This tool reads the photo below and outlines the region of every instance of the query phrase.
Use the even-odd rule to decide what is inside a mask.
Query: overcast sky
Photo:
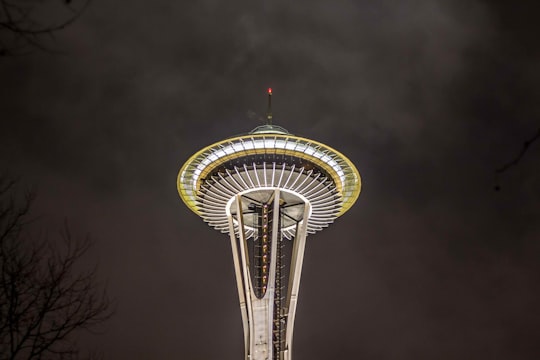
[[[20,177],[24,184],[38,188],[35,212],[43,216],[39,225],[55,234],[66,217],[77,235],[91,234],[97,243],[91,254],[119,309],[100,335],[82,338],[87,346],[101,349],[107,359],[243,359],[243,337],[229,239],[209,227],[182,203],[176,191],[176,176],[182,164],[195,152],[213,142],[248,131],[261,124],[266,110],[266,87],[273,87],[274,122],[293,133],[328,144],[351,158],[363,177],[363,191],[353,208],[324,231],[308,238],[294,336],[293,359],[538,359],[540,355],[540,173],[540,142],[533,143],[521,161],[496,179],[494,170],[511,161],[540,126],[540,58],[538,7],[534,2],[422,0],[336,1],[107,1],[93,0],[81,18],[56,36],[53,45],[58,55],[35,51],[26,56],[0,57],[0,171]]]

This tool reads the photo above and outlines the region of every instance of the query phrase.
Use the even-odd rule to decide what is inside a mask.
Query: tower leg
[[[276,306],[275,296],[280,296],[280,291],[276,291],[276,278],[281,277],[281,262],[277,260],[281,253],[278,249],[281,244],[280,218],[282,214],[280,204],[280,189],[274,189],[268,205],[272,204],[273,212],[267,216],[272,218],[270,237],[270,261],[262,263],[268,266],[266,279],[262,282],[264,289],[255,288],[250,271],[250,263],[244,221],[244,215],[241,195],[236,195],[236,226],[234,222],[234,214],[228,215],[230,237],[244,333],[245,360],[291,360],[293,328],[307,231],[307,222],[310,211],[310,205],[305,202],[303,216],[296,226],[296,234],[293,244],[288,287],[286,291],[287,295],[284,308],[280,300]],[[275,340],[274,333],[279,333]],[[280,269],[276,269],[279,263]],[[277,286],[281,286],[279,280]],[[257,283],[258,288],[262,285]]]
[[[233,260],[239,298],[242,322],[244,333],[244,344],[245,360],[249,359],[249,328],[249,324],[246,304],[248,303],[245,282],[240,261],[239,254],[238,241],[234,229],[233,217],[230,213],[228,216],[229,226],[229,232],[233,257]]]
[[[310,211],[310,203],[305,203],[304,212],[302,219],[297,225],[296,233],[294,241],[290,269],[289,281],[286,304],[287,314],[287,322],[285,338],[285,346],[283,360],[291,360],[292,352],[293,329],[294,325],[297,302],[305,247],[307,232],[307,224]]]

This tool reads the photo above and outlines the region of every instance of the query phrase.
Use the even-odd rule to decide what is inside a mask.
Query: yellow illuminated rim
[[[338,192],[342,197],[342,205],[338,217],[348,211],[356,201],[361,191],[361,177],[353,163],[343,154],[328,146],[316,141],[288,134],[287,135],[266,133],[267,134],[250,134],[226,139],[207,146],[190,157],[180,170],[177,179],[177,189],[182,200],[192,211],[201,216],[200,210],[197,205],[196,196],[200,189],[203,179],[218,167],[231,159],[251,155],[268,154],[289,155],[306,160],[320,167],[332,177]],[[199,174],[194,188],[193,183],[194,169],[198,168],[203,160],[213,153],[228,145],[233,145],[244,140],[254,141],[256,139],[280,140],[304,145],[327,155],[340,165],[343,175],[338,174],[337,170],[319,158],[294,149],[280,148],[258,148],[237,150],[232,153],[220,157],[206,166]]]

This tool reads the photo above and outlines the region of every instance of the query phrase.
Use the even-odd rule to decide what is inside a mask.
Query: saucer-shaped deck
[[[284,236],[288,238],[294,237],[295,222],[300,221],[305,202],[309,202],[311,210],[307,227],[308,233],[314,233],[327,226],[351,207],[358,197],[361,189],[361,179],[356,167],[343,155],[330,147],[315,141],[289,134],[284,128],[268,125],[259,127],[249,134],[223,140],[207,147],[193,155],[182,167],[178,176],[177,185],[180,196],[189,208],[200,216],[213,227],[225,233],[229,231],[228,214],[235,215],[235,195],[242,194],[242,206],[246,207],[244,214],[249,214],[249,204],[264,203],[269,200],[273,189],[279,188],[283,192],[280,196],[282,213],[281,230]],[[249,215],[244,215],[248,238],[254,234],[249,225]]]

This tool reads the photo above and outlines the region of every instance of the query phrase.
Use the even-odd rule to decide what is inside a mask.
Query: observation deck
[[[186,205],[212,227],[224,233],[229,232],[227,216],[231,204],[230,200],[237,194],[250,194],[261,201],[266,190],[277,188],[283,189],[285,193],[311,203],[311,209],[307,227],[307,233],[314,233],[323,229],[348,210],[358,198],[361,190],[361,178],[354,164],[346,157],[335,149],[316,141],[293,135],[283,128],[275,125],[262,125],[247,134],[226,139],[206,147],[193,155],[180,170],[177,181],[177,185],[180,196]],[[289,239],[293,236],[292,228],[285,222],[283,226],[284,235]],[[297,210],[289,209],[290,217],[297,219]]]

